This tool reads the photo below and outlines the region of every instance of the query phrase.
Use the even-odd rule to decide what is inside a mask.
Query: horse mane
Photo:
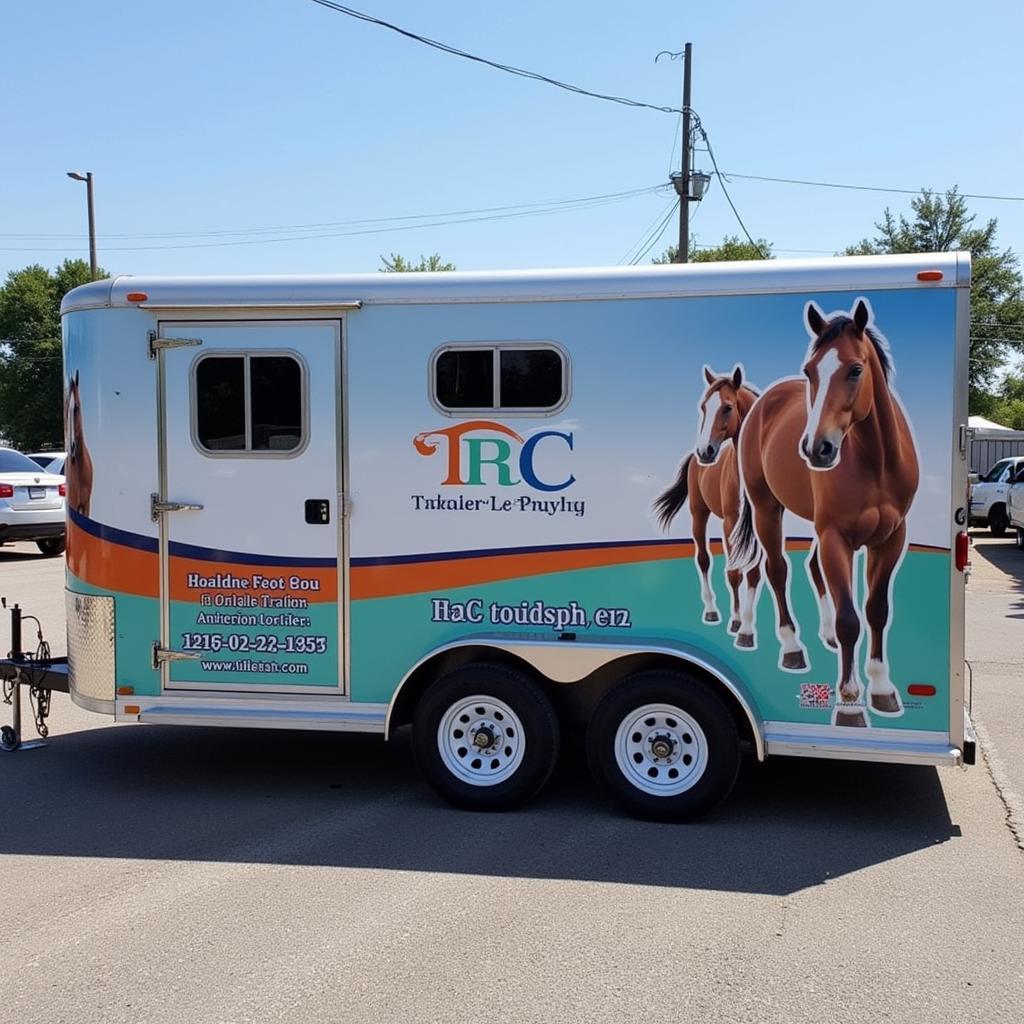
[[[812,347],[812,352],[817,352],[824,347],[835,342],[847,328],[852,327],[856,328],[852,317],[841,315],[834,318],[828,322],[825,329],[815,340]],[[867,326],[864,331],[874,348],[887,383],[893,372],[892,358],[886,339],[871,326]]]

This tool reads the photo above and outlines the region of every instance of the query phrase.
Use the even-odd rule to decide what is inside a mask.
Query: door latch
[[[159,350],[186,347],[195,347],[203,344],[202,339],[188,338],[177,338],[159,337],[155,331],[149,331],[148,336],[148,356],[151,360],[155,359]]]
[[[159,494],[151,493],[151,520],[157,521],[160,515],[164,513],[184,511],[199,511],[203,510],[204,506],[198,503],[165,501],[159,500]]]
[[[162,664],[186,661],[192,661],[199,660],[200,655],[196,654],[162,648],[158,642],[154,642],[152,649],[152,665],[154,669],[158,669]]]

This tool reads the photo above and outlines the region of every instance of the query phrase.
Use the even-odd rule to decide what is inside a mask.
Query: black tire
[[[61,554],[65,551],[65,537],[59,537],[57,538],[48,538],[35,541],[37,546],[42,554],[47,557],[54,557]]]
[[[549,779],[557,761],[559,746],[558,720],[547,696],[538,684],[522,671],[500,664],[483,663],[462,666],[437,679],[420,699],[413,717],[412,738],[416,760],[427,781],[442,798],[457,806],[473,810],[505,810],[520,806],[536,795]],[[482,702],[457,714],[460,704],[478,696]],[[482,750],[473,744],[490,738],[496,743]],[[462,747],[456,734],[461,730],[467,743]],[[487,781],[487,772],[494,771],[498,781]],[[507,714],[508,710],[520,721],[517,728]]]
[[[683,822],[706,815],[728,795],[736,780],[740,762],[739,739],[734,719],[718,694],[699,678],[668,670],[648,670],[625,678],[598,703],[587,731],[587,753],[592,774],[607,794],[630,814],[644,819]],[[631,717],[658,706],[667,706],[681,714],[658,712],[638,721],[629,734],[621,737],[623,759],[636,763],[637,767],[621,768],[617,755],[620,728],[626,730]],[[673,749],[663,761],[655,761],[658,741]],[[686,776],[701,770],[695,779]],[[649,791],[664,787],[662,793]]]
[[[1002,537],[1006,533],[1009,523],[1005,505],[1001,504],[997,504],[992,507],[988,516],[988,525],[991,535],[997,537]]]
[[[1016,546],[1018,550],[1024,551],[1024,529],[1018,527],[1016,531]]]

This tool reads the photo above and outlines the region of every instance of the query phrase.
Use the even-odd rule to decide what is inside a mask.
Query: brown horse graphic
[[[720,618],[709,577],[711,562],[706,535],[709,516],[713,514],[723,520],[726,554],[729,549],[729,538],[736,525],[740,511],[740,485],[735,445],[742,423],[756,400],[758,392],[744,382],[742,366],[737,365],[731,375],[717,375],[705,366],[704,372],[707,388],[701,400],[699,433],[693,452],[684,459],[673,484],[656,499],[654,507],[662,527],[666,529],[689,497],[693,534],[696,545],[705,623],[718,623]],[[727,578],[732,594],[731,615],[728,631],[736,634],[736,647],[753,648],[755,644],[753,607],[760,576],[759,566],[755,565],[744,573],[738,569],[727,569]]]
[[[866,547],[866,617],[870,632],[870,655],[866,667],[870,708],[875,714],[895,716],[903,713],[900,696],[890,679],[885,644],[892,578],[906,548],[906,517],[918,487],[919,471],[913,436],[902,408],[890,386],[892,365],[886,340],[872,327],[871,306],[861,297],[851,313],[828,317],[811,301],[805,308],[806,324],[812,339],[803,369],[805,379],[789,378],[770,387],[752,408],[740,437],[739,456],[744,492],[743,510],[733,537],[733,560],[739,569],[759,560],[758,541],[765,555],[766,571],[775,599],[782,669],[806,671],[806,656],[788,601],[788,563],[784,552],[783,510],[813,522],[816,539],[808,557],[808,570],[818,595],[823,640],[840,651],[834,725],[867,726],[856,656],[862,623],[854,599],[853,561],[855,551]]]
[[[69,382],[65,406],[65,424],[67,455],[65,467],[66,496],[68,507],[85,516],[89,516],[93,483],[93,463],[85,442],[80,395],[78,370]]]

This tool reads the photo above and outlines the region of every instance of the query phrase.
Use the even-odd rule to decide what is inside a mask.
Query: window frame
[[[477,416],[487,414],[520,418],[545,418],[557,415],[567,407],[571,399],[571,366],[568,350],[560,343],[550,339],[497,341],[451,341],[443,343],[432,352],[428,364],[428,397],[431,404],[440,414],[450,418]],[[501,371],[501,351],[524,350],[546,349],[558,353],[561,365],[561,398],[556,405],[548,407],[500,407]],[[441,356],[449,352],[462,350],[479,351],[491,350],[493,362],[493,389],[492,404],[488,406],[454,408],[443,405],[437,393],[437,365]]]
[[[255,459],[289,459],[299,457],[308,446],[310,439],[309,394],[309,369],[300,352],[287,348],[218,348],[200,352],[192,362],[189,369],[190,434],[193,447],[204,457],[217,459],[230,458]],[[250,359],[261,357],[289,357],[298,363],[300,374],[301,430],[300,444],[289,450],[252,450],[252,413]],[[243,370],[246,444],[245,449],[219,450],[209,449],[200,442],[198,426],[198,397],[197,374],[199,364],[207,358],[244,358]]]

